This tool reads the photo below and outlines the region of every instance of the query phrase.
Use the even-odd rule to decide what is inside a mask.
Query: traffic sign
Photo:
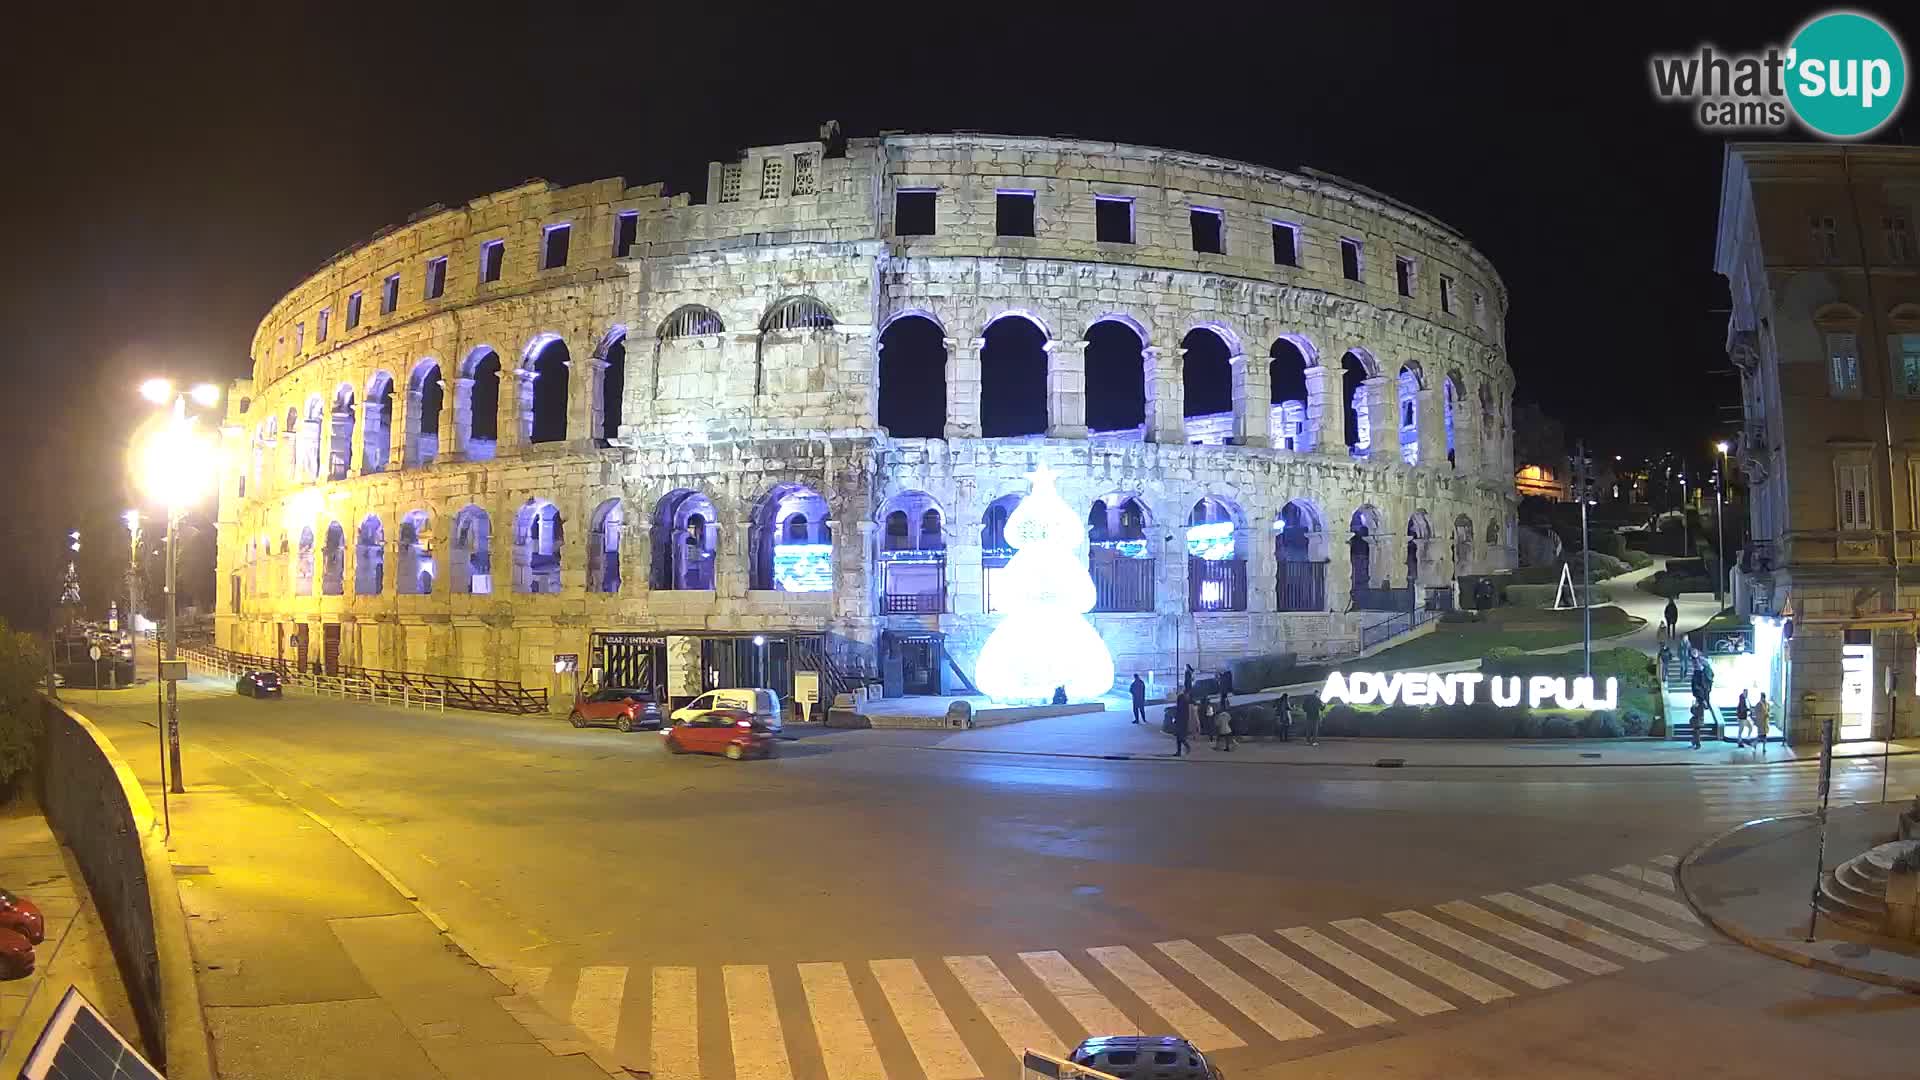
[[[92,661],[97,662],[103,658],[103,653],[99,645],[95,644],[90,647],[89,652],[89,656]]]

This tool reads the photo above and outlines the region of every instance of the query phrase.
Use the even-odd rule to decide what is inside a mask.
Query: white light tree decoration
[[[995,576],[994,591],[1005,616],[984,645],[975,668],[979,688],[998,702],[1051,702],[1056,687],[1064,687],[1070,698],[1086,700],[1112,691],[1115,667],[1105,643],[1083,614],[1094,607],[1097,595],[1087,567],[1085,525],[1055,490],[1055,475],[1043,464],[1029,475],[1033,489],[1008,518],[1003,535],[1016,553]]]

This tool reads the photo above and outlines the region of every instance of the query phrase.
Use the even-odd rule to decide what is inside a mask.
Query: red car
[[[749,713],[740,710],[722,709],[701,713],[667,730],[665,738],[668,750],[674,754],[695,753],[723,754],[732,761],[750,757],[769,757],[775,754],[777,741],[773,732]]]
[[[0,979],[9,980],[23,978],[33,973],[36,959],[33,946],[26,938],[11,930],[0,929]]]
[[[0,929],[13,930],[33,944],[40,944],[44,939],[44,916],[32,901],[0,888]]]
[[[659,705],[647,690],[611,688],[596,691],[575,704],[568,718],[573,727],[612,725],[624,733],[644,728],[659,728],[662,721]]]

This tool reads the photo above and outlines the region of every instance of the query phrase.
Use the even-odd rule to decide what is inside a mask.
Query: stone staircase
[[[1843,862],[1825,875],[1820,885],[1818,903],[1822,912],[1840,922],[1874,933],[1885,933],[1887,924],[1886,886],[1894,861],[1917,842],[1913,841],[1897,841],[1879,845]]]

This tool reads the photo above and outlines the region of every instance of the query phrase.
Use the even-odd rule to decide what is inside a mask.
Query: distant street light
[[[1720,456],[1720,462],[1715,476],[1716,518],[1718,541],[1715,574],[1716,605],[1724,606],[1724,588],[1727,569],[1725,541],[1723,489],[1725,482],[1727,454],[1730,447],[1728,441],[1718,441],[1714,445]]]

